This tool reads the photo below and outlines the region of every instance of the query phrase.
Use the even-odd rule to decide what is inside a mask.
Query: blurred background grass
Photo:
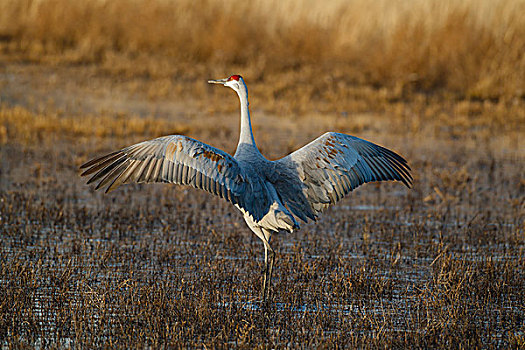
[[[288,72],[301,72],[300,78],[293,74],[293,80],[311,81],[316,78],[331,86],[340,83],[388,87],[399,97],[415,91],[451,93],[460,97],[488,99],[525,97],[525,0],[445,0],[371,1],[363,0],[319,2],[310,0],[258,0],[246,2],[205,0],[89,0],[81,1],[59,0],[14,0],[0,2],[0,51],[2,55],[31,62],[94,63],[122,73],[161,76],[196,77],[212,67],[217,72],[241,70],[253,80],[271,79],[277,85],[286,84]],[[320,93],[304,89],[308,97]]]

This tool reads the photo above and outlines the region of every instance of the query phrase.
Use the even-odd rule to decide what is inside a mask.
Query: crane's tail
[[[274,202],[269,211],[258,223],[258,224],[267,229],[278,232],[281,231],[294,232],[292,231],[297,230],[301,227],[292,214],[283,206],[276,202]]]

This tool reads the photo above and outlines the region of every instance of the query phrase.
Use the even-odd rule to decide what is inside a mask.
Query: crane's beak
[[[208,80],[208,83],[213,84],[220,84],[224,85],[228,80],[228,78],[223,78],[225,79],[212,80]]]

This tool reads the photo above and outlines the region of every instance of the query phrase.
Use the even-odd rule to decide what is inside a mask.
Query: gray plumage
[[[88,183],[98,182],[96,189],[107,186],[106,193],[123,184],[160,182],[187,185],[204,190],[227,200],[236,206],[244,215],[244,219],[255,234],[264,242],[265,258],[263,300],[268,296],[274,256],[270,243],[272,234],[282,231],[290,232],[300,227],[297,218],[303,221],[314,220],[329,206],[334,204],[355,188],[367,182],[394,180],[401,181],[409,188],[413,182],[410,170],[405,159],[388,149],[350,135],[332,132],[326,133],[300,149],[277,161],[269,161],[260,153],[255,144],[251,126],[246,85],[242,77],[235,75],[225,79],[208,81],[228,86],[237,92],[241,103],[241,133],[235,156],[183,135],[171,135],[139,143],[82,164],[83,176],[91,175]],[[268,266],[268,254],[272,259]]]

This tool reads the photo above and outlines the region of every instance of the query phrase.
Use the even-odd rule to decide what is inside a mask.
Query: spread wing
[[[275,162],[275,175],[272,181],[282,200],[295,215],[305,221],[309,218],[315,220],[320,213],[330,205],[335,203],[355,188],[367,182],[393,180],[401,181],[410,188],[413,180],[406,160],[392,151],[380,146],[356,137],[338,133],[330,132],[321,136],[302,148]]]
[[[79,167],[86,170],[80,176],[92,175],[87,183],[98,182],[96,189],[107,186],[106,193],[113,190],[122,184],[133,183],[153,183],[157,182],[187,185],[202,189],[226,199],[249,212],[256,220],[260,220],[265,214],[264,205],[268,205],[268,195],[265,187],[261,189],[260,180],[247,178],[236,160],[227,153],[196,140],[180,135],[171,135],[139,143],[90,161]]]

